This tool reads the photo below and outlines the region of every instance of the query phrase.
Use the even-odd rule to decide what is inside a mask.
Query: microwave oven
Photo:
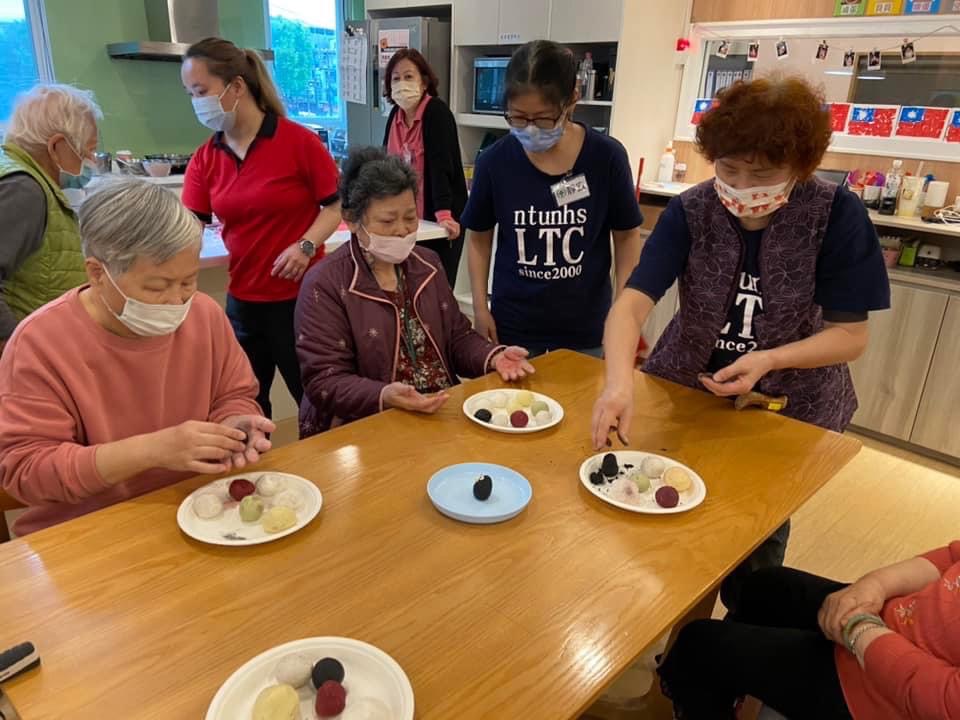
[[[504,101],[506,72],[510,57],[479,57],[474,60],[474,91],[472,112],[477,113],[502,115],[506,110]]]

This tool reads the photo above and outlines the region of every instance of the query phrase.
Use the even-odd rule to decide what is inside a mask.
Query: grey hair
[[[418,180],[416,172],[400,158],[388,155],[382,148],[369,146],[352,149],[343,165],[340,184],[341,211],[345,219],[357,223],[366,212],[372,200],[394,197],[410,189],[416,196],[418,189]]]
[[[159,264],[167,261],[177,254],[202,242],[202,226],[192,213],[188,211],[173,193],[158,185],[134,178],[123,178],[105,182],[84,200],[79,213],[79,220],[84,256],[102,261],[114,277],[126,273],[140,256]]]
[[[68,85],[51,83],[37,85],[17,97],[6,133],[6,140],[32,153],[46,147],[48,141],[54,134],[63,133],[77,152],[83,154],[87,143],[96,138],[97,123],[103,116],[92,92]]]

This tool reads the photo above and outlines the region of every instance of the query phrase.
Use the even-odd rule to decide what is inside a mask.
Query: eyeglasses
[[[504,113],[504,118],[511,127],[521,129],[529,127],[531,124],[542,130],[554,130],[565,114],[565,107],[558,116],[553,118],[547,117],[530,118],[520,115],[513,115],[509,113]]]

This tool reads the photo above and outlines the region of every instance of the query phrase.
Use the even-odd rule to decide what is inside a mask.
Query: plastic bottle
[[[879,214],[892,215],[896,213],[898,197],[901,189],[903,173],[902,168],[903,160],[897,159],[893,161],[891,170],[887,175],[881,194],[881,201],[879,210]]]
[[[676,160],[675,153],[671,142],[666,148],[660,159],[657,178],[657,181],[661,183],[668,183],[673,182],[673,178]]]
[[[589,95],[589,89],[588,85],[593,69],[593,61],[591,52],[586,52],[580,67],[580,90],[581,100],[593,100],[593,97]]]

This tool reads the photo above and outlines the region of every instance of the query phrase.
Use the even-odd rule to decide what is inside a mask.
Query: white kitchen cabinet
[[[453,26],[454,44],[458,46],[479,45],[494,45],[498,44],[499,26],[499,7],[497,3],[492,3],[475,0],[457,0],[453,12]]]
[[[498,43],[507,45],[516,44],[522,44],[534,40],[547,38],[550,15],[551,0],[499,0],[499,16]]]
[[[871,314],[869,322],[869,342],[866,353],[850,366],[860,406],[853,420],[854,425],[903,440],[910,441],[924,389],[924,381],[929,371],[949,298],[943,293],[891,284],[891,310]]]
[[[960,457],[960,297],[950,297],[931,366],[925,384],[918,414],[911,438],[912,442],[925,448],[956,457]]]
[[[623,12],[623,0],[593,0],[589,2],[582,0],[552,0],[550,19],[550,39],[560,43],[578,43],[619,42],[621,32]]]

